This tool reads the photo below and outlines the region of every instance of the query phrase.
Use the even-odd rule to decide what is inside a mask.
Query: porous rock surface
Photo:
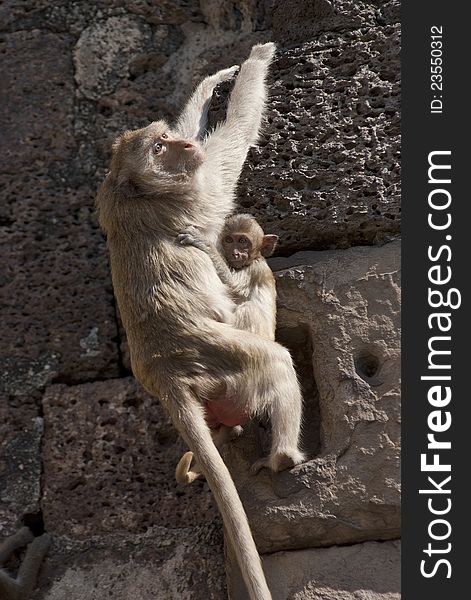
[[[18,516],[22,515],[27,522],[29,516],[37,514],[39,510],[41,495],[40,479],[41,475],[41,442],[43,430],[43,419],[39,417],[33,417],[28,409],[22,411],[21,426],[15,418],[8,419],[8,411],[2,402],[0,409],[0,537],[13,534],[18,524]]]
[[[35,595],[34,599],[51,600],[101,600],[105,598],[124,600],[159,600],[200,598],[219,600],[226,597],[224,570],[224,558],[221,551],[222,535],[221,528],[214,524],[203,526],[190,524],[186,527],[175,528],[160,526],[149,528],[145,534],[128,535],[114,534],[107,536],[89,536],[86,541],[72,540],[68,537],[55,536],[43,572],[43,589]]]
[[[48,387],[43,400],[46,428],[43,444],[43,478],[42,513],[46,530],[52,534],[54,541],[42,579],[43,597],[52,600],[63,598],[97,600],[106,593],[123,600],[138,598],[163,600],[188,597],[188,590],[196,586],[199,596],[216,600],[225,594],[222,529],[214,502],[202,480],[191,486],[177,486],[174,476],[175,466],[185,447],[156,399],[148,395],[132,377],[72,386],[57,384]]]
[[[397,244],[376,248],[399,234],[399,2],[395,0],[277,0],[221,2],[214,0],[101,0],[86,2],[62,0],[6,0],[0,7],[0,53],[2,60],[0,166],[0,273],[2,326],[0,388],[0,537],[9,534],[25,522],[38,534],[45,527],[54,538],[34,599],[93,598],[219,599],[225,597],[221,524],[205,482],[196,482],[188,488],[174,485],[173,469],[184,447],[158,405],[131,378],[126,342],[114,301],[104,239],[94,213],[95,191],[109,164],[111,143],[118,133],[158,118],[172,119],[197,81],[206,74],[242,61],[255,43],[273,40],[279,46],[269,83],[270,107],[258,147],[251,150],[239,184],[240,210],[253,213],[267,230],[280,235],[279,255],[335,249],[337,253],[296,254],[294,263],[275,263],[280,301],[278,339],[291,350],[302,383],[305,403],[303,442],[311,460],[289,473],[248,477],[247,466],[270,442],[266,426],[253,424],[242,440],[225,450],[262,551],[269,580],[278,598],[396,599],[390,576],[398,572],[397,561],[386,559],[391,543],[360,542],[398,537],[397,392]],[[211,120],[223,117],[226,87],[216,95]],[[356,577],[376,557],[376,581]],[[325,557],[339,568],[315,570]],[[354,544],[350,547],[317,548],[341,543]],[[393,267],[390,277],[383,267],[389,261]]]
[[[74,89],[71,57],[72,43],[66,36],[33,30],[5,34],[0,41],[3,79],[1,88],[0,195],[2,313],[3,324],[0,351],[3,366],[0,394],[17,395],[40,390],[55,378],[77,381],[119,374],[116,364],[116,327],[111,286],[103,241],[93,214],[93,190],[87,186],[77,186],[67,171],[67,163],[74,160],[77,150],[74,134]]]
[[[43,517],[47,531],[83,540],[92,535],[109,534],[115,531],[142,533],[152,526],[182,527],[213,522],[217,514],[211,495],[200,492],[204,484],[200,481],[191,486],[177,486],[174,475],[177,457],[186,449],[156,398],[150,397],[132,377],[72,386],[52,385],[47,389],[43,402],[46,427],[43,445]],[[67,520],[64,520],[64,507],[67,503]]]
[[[398,49],[392,42],[400,35],[396,26],[389,26],[378,31],[360,30],[321,34],[317,39],[280,52],[270,92],[271,109],[261,144],[253,150],[240,187],[239,205],[258,218],[265,230],[280,235],[280,250],[284,254],[305,248],[321,249],[380,243],[398,234],[400,218],[399,166],[400,100],[396,66],[398,58]]]

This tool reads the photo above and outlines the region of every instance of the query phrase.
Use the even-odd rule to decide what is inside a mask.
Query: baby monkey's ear
[[[278,236],[273,234],[264,235],[260,251],[261,251],[262,256],[267,257],[271,256],[274,251],[278,241]]]

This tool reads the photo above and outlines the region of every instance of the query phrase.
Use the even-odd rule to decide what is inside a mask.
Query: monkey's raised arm
[[[207,127],[208,111],[213,92],[217,85],[233,78],[239,69],[238,64],[229,68],[219,71],[215,74],[207,77],[199,84],[183,110],[177,121],[175,128],[176,133],[187,139],[197,139],[202,137]]]
[[[235,283],[231,272],[226,262],[217,249],[213,244],[203,242],[200,244],[193,244],[208,254],[212,261],[218,275],[220,279],[225,285],[229,286],[232,292],[237,295],[238,294],[237,287]],[[197,243],[200,240],[196,240]]]
[[[270,64],[275,54],[276,45],[271,42],[254,46],[249,57],[242,65],[229,99],[226,120],[211,134],[206,143],[207,160],[206,167],[209,174],[214,170],[218,170],[222,173],[223,197],[226,193],[230,197],[233,193],[244,162],[249,149],[257,140],[266,103],[266,87],[265,82]]]

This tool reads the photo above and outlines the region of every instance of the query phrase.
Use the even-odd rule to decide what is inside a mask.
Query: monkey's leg
[[[305,460],[304,454],[300,451],[298,446],[302,416],[302,396],[298,380],[288,351],[283,348],[286,352],[286,357],[273,372],[271,401],[267,404],[266,408],[271,424],[271,448],[269,456],[258,460],[251,466],[251,472],[255,474],[262,468],[266,467],[276,472],[289,468],[301,463]]]
[[[4,563],[16,550],[25,546],[33,539],[33,535],[27,527],[24,527],[13,535],[4,540],[0,547],[0,563]],[[18,581],[9,576],[5,571],[0,570],[0,597],[3,600],[20,600],[20,596],[21,590]]]
[[[210,103],[214,89],[219,84],[233,78],[239,69],[238,64],[227,69],[219,71],[215,74],[205,78],[197,87],[178,119],[175,129],[176,133],[187,139],[196,139],[202,136],[207,128],[208,112]]]
[[[305,455],[299,448],[299,441],[302,417],[302,410],[303,400],[299,383],[289,351],[282,346],[270,340],[265,340],[264,345],[265,353],[258,355],[257,359],[259,363],[253,373],[260,388],[260,395],[265,394],[265,404],[264,408],[269,417],[271,425],[271,448],[269,456],[256,461],[252,468],[252,472],[257,472],[263,467],[267,467],[276,472],[289,468],[301,463],[305,460]]]
[[[17,550],[24,547],[32,541],[34,537],[31,531],[26,527],[22,527],[21,529],[11,536],[5,539],[0,545],[0,563],[3,563]]]
[[[12,578],[4,571],[0,569],[0,598],[3,600],[20,600],[20,589],[18,584],[16,580]]]
[[[216,327],[220,341],[219,353],[228,353],[228,361],[232,355],[234,364],[243,357],[245,361],[244,369],[241,373],[229,374],[226,383],[229,395],[236,397],[247,413],[254,415],[266,413],[270,417],[272,433],[272,443],[269,457],[257,461],[254,466],[255,472],[266,465],[275,472],[303,462],[305,456],[298,448],[302,413],[302,395],[290,354],[287,349],[277,343],[246,331],[242,332],[219,322]]]
[[[262,468],[266,467],[276,472],[289,468],[301,463],[305,460],[304,454],[299,450],[298,445],[302,415],[302,397],[299,385],[290,356],[281,367],[278,374],[273,379],[273,393],[271,401],[266,408],[271,424],[271,433],[272,439],[270,455],[256,461],[251,468],[251,472],[255,474]],[[280,372],[284,375],[279,377]]]

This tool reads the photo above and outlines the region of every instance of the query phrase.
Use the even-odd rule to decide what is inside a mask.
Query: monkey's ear
[[[274,251],[278,241],[278,236],[273,234],[267,234],[269,235],[264,235],[261,248],[261,253],[263,257],[268,257],[272,255]]]

